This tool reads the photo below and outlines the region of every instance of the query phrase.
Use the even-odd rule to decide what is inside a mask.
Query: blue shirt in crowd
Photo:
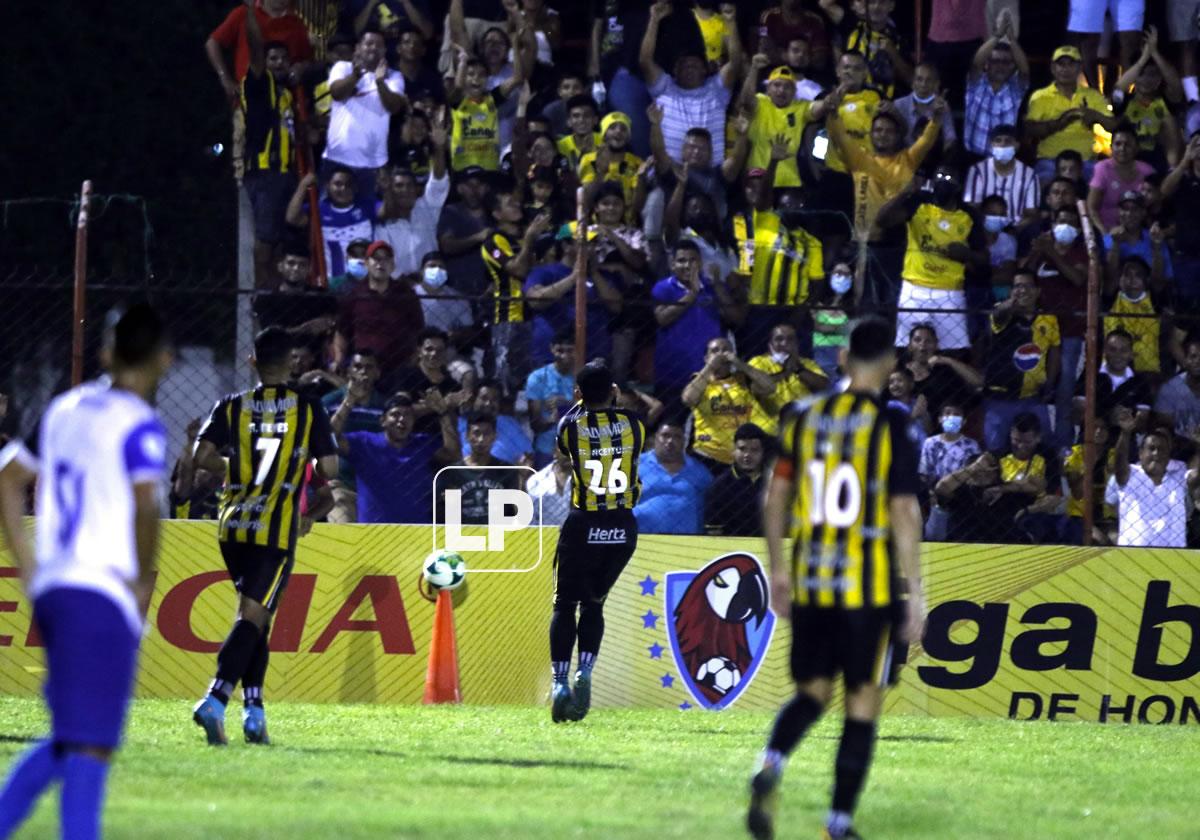
[[[559,416],[572,405],[575,383],[573,374],[560,374],[552,363],[533,371],[529,376],[525,387],[526,399],[545,402],[557,394],[561,399],[554,416]],[[534,436],[534,453],[554,454],[556,426],[552,426]]]
[[[441,447],[441,437],[437,435],[414,435],[400,447],[390,444],[384,432],[351,432],[344,436],[350,450],[348,455],[357,476],[357,522],[365,524],[392,523],[429,524],[432,520],[432,484],[435,471],[434,457]]]
[[[638,471],[643,485],[641,497],[634,511],[640,533],[685,534],[702,534],[706,492],[713,480],[711,472],[696,460],[685,454],[685,466],[673,476],[661,465],[652,450],[640,456]]]
[[[654,361],[655,383],[657,387],[672,390],[682,389],[690,380],[693,374],[704,366],[704,359],[708,342],[722,334],[716,299],[711,283],[702,276],[700,293],[693,304],[672,324],[658,329]],[[677,302],[687,294],[687,287],[673,275],[656,283],[652,290],[652,297],[656,305]]]

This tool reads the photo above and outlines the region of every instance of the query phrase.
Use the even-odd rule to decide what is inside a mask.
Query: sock
[[[874,722],[847,718],[844,723],[843,731],[835,763],[835,780],[831,814],[843,814],[847,817],[853,813],[857,799],[864,783],[870,766],[875,738],[876,726]]]
[[[12,768],[0,794],[0,838],[7,837],[22,823],[42,793],[55,779],[60,769],[59,762],[55,755],[53,744],[48,740],[37,743],[21,755]]]
[[[556,684],[565,684],[568,682],[570,666],[570,660],[563,661],[552,661],[552,667],[553,679]]]
[[[594,666],[597,653],[591,652],[585,652],[581,650],[578,659],[580,670],[590,673]]]
[[[1200,87],[1197,76],[1187,76],[1182,79],[1182,85],[1185,93],[1185,97],[1188,102],[1194,102],[1200,99]]]
[[[822,706],[808,694],[800,692],[781,709],[775,721],[767,745],[768,753],[773,752],[785,757],[793,750],[806,732],[822,713]]]
[[[226,704],[233,687],[243,678],[254,655],[261,633],[260,629],[253,622],[243,619],[236,622],[217,655],[217,679],[229,685],[223,698],[215,692],[211,692]]]
[[[833,810],[827,819],[826,827],[830,836],[834,838],[840,838],[845,836],[852,827],[852,814],[846,812]]]
[[[577,628],[576,621],[576,614],[577,602],[560,601],[556,600],[554,604],[550,625],[550,655],[553,663],[565,663],[568,670],[575,645]]]
[[[219,701],[223,705],[227,705],[234,686],[226,681],[217,678],[212,681],[208,691],[208,695]]]
[[[585,652],[590,655],[590,661],[593,661],[598,653],[603,636],[605,627],[602,602],[583,602],[580,607],[578,626],[578,636],[580,656],[580,664],[583,668],[583,659]]]
[[[101,814],[109,764],[90,755],[70,751],[63,760],[63,780],[60,805],[61,813],[62,835],[65,840],[98,840],[100,833]]]
[[[255,705],[262,708],[262,690],[269,661],[269,640],[270,628],[269,624],[261,632],[253,655],[242,678],[243,696],[246,705]]]

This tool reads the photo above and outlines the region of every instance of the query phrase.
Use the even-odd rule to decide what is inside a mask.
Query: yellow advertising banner
[[[1008,717],[1111,722],[1200,723],[1200,553],[1178,550],[929,544],[922,551],[931,614],[923,647],[915,647],[887,703],[889,711],[940,716]],[[765,550],[762,540],[646,535],[606,604],[606,633],[595,673],[595,705],[719,710],[725,708],[776,709],[793,691],[788,669],[790,630],[766,604]],[[418,591],[421,562],[432,546],[431,528],[416,526],[318,526],[301,543],[294,574],[272,627],[267,696],[278,701],[417,703],[421,701],[434,608]],[[539,533],[533,529],[508,534],[504,552],[467,554],[467,584],[455,593],[455,617],[463,697],[470,704],[526,704],[543,702],[549,689],[548,630],[556,529]],[[211,522],[164,522],[160,569],[142,651],[139,696],[191,698],[200,695],[211,678],[217,649],[231,625],[236,593],[222,566]],[[10,562],[0,553],[0,692],[33,696],[43,676],[40,643]]]

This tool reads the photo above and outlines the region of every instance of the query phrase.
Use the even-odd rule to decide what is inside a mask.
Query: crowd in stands
[[[297,335],[296,382],[323,393],[343,454],[330,522],[429,522],[436,469],[457,463],[467,522],[488,489],[517,481],[482,467],[529,466],[519,481],[542,501],[545,522],[562,521],[574,476],[554,445],[555,424],[572,401],[577,305],[586,306],[586,358],[605,357],[621,382],[621,401],[650,418],[637,516],[643,532],[757,534],[760,492],[784,407],[839,382],[846,323],[863,311],[895,315],[898,362],[885,398],[908,413],[919,445],[927,540],[1081,543],[1085,494],[1094,506],[1094,543],[1200,546],[1200,517],[1192,517],[1200,454],[1200,237],[1188,232],[1200,215],[1200,91],[1197,84],[1198,0],[1063,0],[1059,32],[1029,40],[1014,0],[933,0],[925,31],[913,32],[913,5],[895,0],[592,0],[553,7],[538,0],[345,0],[339,31],[316,46],[289,0],[249,0],[214,30],[205,47],[232,109],[238,175],[253,207],[258,324],[287,326]],[[1097,381],[1085,377],[1089,263],[1099,282]],[[1084,475],[1083,416],[1095,416],[1095,474]]]

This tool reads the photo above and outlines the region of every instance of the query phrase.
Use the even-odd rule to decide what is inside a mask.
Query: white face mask
[[[853,280],[852,276],[846,273],[838,272],[832,274],[830,278],[831,287],[834,292],[838,294],[843,294],[847,292],[852,288]]]
[[[770,353],[770,357],[774,363],[781,365],[790,357],[790,354],[786,352],[773,352]]]
[[[928,104],[936,98],[936,94],[930,94],[924,97],[922,97],[914,92],[912,95],[915,102],[923,105]]]
[[[435,288],[439,288],[445,284],[447,280],[447,273],[446,268],[430,266],[424,269],[423,276],[424,283],[428,286]]]
[[[994,146],[991,147],[991,153],[994,160],[999,163],[1007,163],[1012,161],[1015,157],[1016,151],[1016,147],[1010,146]]]
[[[941,426],[944,432],[951,434],[957,434],[961,431],[963,424],[963,417],[960,415],[946,415],[941,418]]]
[[[1067,223],[1059,223],[1054,225],[1053,230],[1053,235],[1057,243],[1064,245],[1070,245],[1075,241],[1079,234],[1079,230],[1072,225]]]
[[[347,275],[356,279],[360,279],[367,276],[368,270],[364,259],[351,257],[347,259],[346,268]]]
[[[1002,216],[987,215],[984,220],[985,229],[989,232],[994,233],[998,233],[1004,229],[1007,223],[1006,217]]]
[[[1132,303],[1138,303],[1146,297],[1146,292],[1144,289],[1142,292],[1136,295],[1131,295],[1124,292],[1125,291],[1120,292],[1120,296]]]

